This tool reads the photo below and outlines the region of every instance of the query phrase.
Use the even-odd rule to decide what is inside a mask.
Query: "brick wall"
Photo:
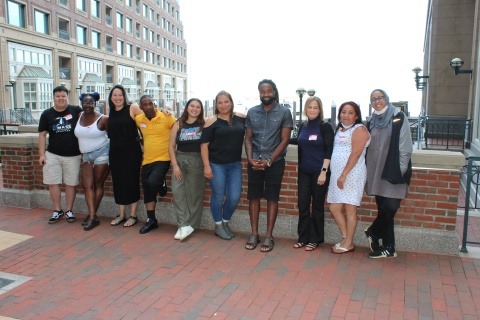
[[[457,170],[431,169],[420,169],[414,167],[413,175],[408,197],[402,201],[401,207],[396,216],[396,223],[403,226],[407,226],[451,231],[455,230],[455,226],[460,174]],[[42,182],[42,167],[38,163],[38,148],[30,146],[20,147],[0,145],[0,153],[2,161],[3,187],[9,189],[31,190],[48,189]],[[282,186],[279,204],[279,214],[297,215],[297,161],[287,161]],[[371,222],[377,214],[374,197],[364,196],[359,213],[359,221]],[[243,191],[238,210],[248,211],[248,200],[246,199],[247,181],[246,161],[243,161]],[[111,179],[109,175],[105,185],[105,196],[113,196]],[[209,207],[210,190],[207,182],[204,206]],[[172,202],[170,192],[162,201]],[[84,193],[80,185],[78,193]],[[167,182],[171,179],[170,172],[167,177]],[[266,203],[262,199],[262,206],[266,207]]]

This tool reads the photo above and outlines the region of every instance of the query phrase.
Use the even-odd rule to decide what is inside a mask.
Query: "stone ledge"
[[[451,231],[395,226],[396,242],[398,251],[406,251],[436,253],[454,255],[458,255],[460,240],[456,232]],[[35,207],[51,209],[51,201],[48,191],[41,190],[29,191],[21,191],[5,188],[0,190],[0,205],[31,208]],[[292,244],[297,238],[297,216],[285,215],[279,215],[275,227],[274,236],[279,237],[292,238]],[[251,232],[248,211],[237,211],[232,218],[231,226],[234,231],[245,233],[244,237]],[[176,221],[172,204],[159,202],[157,206],[157,217],[161,223],[176,225]],[[100,206],[98,214],[104,217],[114,218],[119,208],[112,197],[104,197]],[[333,245],[340,240],[338,229],[333,219],[325,219],[325,242]],[[354,240],[357,245],[367,247],[368,243],[363,231],[367,223],[359,221]],[[204,207],[201,226],[202,229],[213,230],[214,224],[209,209]],[[73,211],[86,213],[87,209],[84,196],[79,194],[76,199]],[[264,234],[266,229],[266,215],[261,213],[259,224],[260,234]],[[144,204],[138,204],[138,215],[140,220],[146,221],[146,213]]]

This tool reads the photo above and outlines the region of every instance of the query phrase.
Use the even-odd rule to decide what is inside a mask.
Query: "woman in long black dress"
[[[110,224],[114,226],[124,223],[124,227],[128,227],[132,226],[138,222],[137,213],[137,202],[140,198],[140,188],[139,181],[142,152],[139,140],[139,134],[134,120],[134,116],[142,112],[137,104],[128,102],[124,87],[120,85],[115,85],[110,92],[108,100],[109,108],[108,131],[108,135],[110,139],[110,148],[109,155],[115,203],[119,205],[119,214]],[[130,217],[127,221],[125,210],[126,204],[131,206]]]

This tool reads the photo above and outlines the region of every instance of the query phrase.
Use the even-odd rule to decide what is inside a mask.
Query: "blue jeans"
[[[217,224],[223,220],[229,221],[237,207],[240,199],[242,188],[242,166],[240,161],[227,164],[218,164],[210,163],[213,175],[213,178],[209,180],[211,191],[210,206],[213,219]]]

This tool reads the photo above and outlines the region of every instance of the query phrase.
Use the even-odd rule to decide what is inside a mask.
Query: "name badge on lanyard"
[[[309,139],[310,141],[315,140],[317,140],[317,134],[311,134],[309,137]]]

